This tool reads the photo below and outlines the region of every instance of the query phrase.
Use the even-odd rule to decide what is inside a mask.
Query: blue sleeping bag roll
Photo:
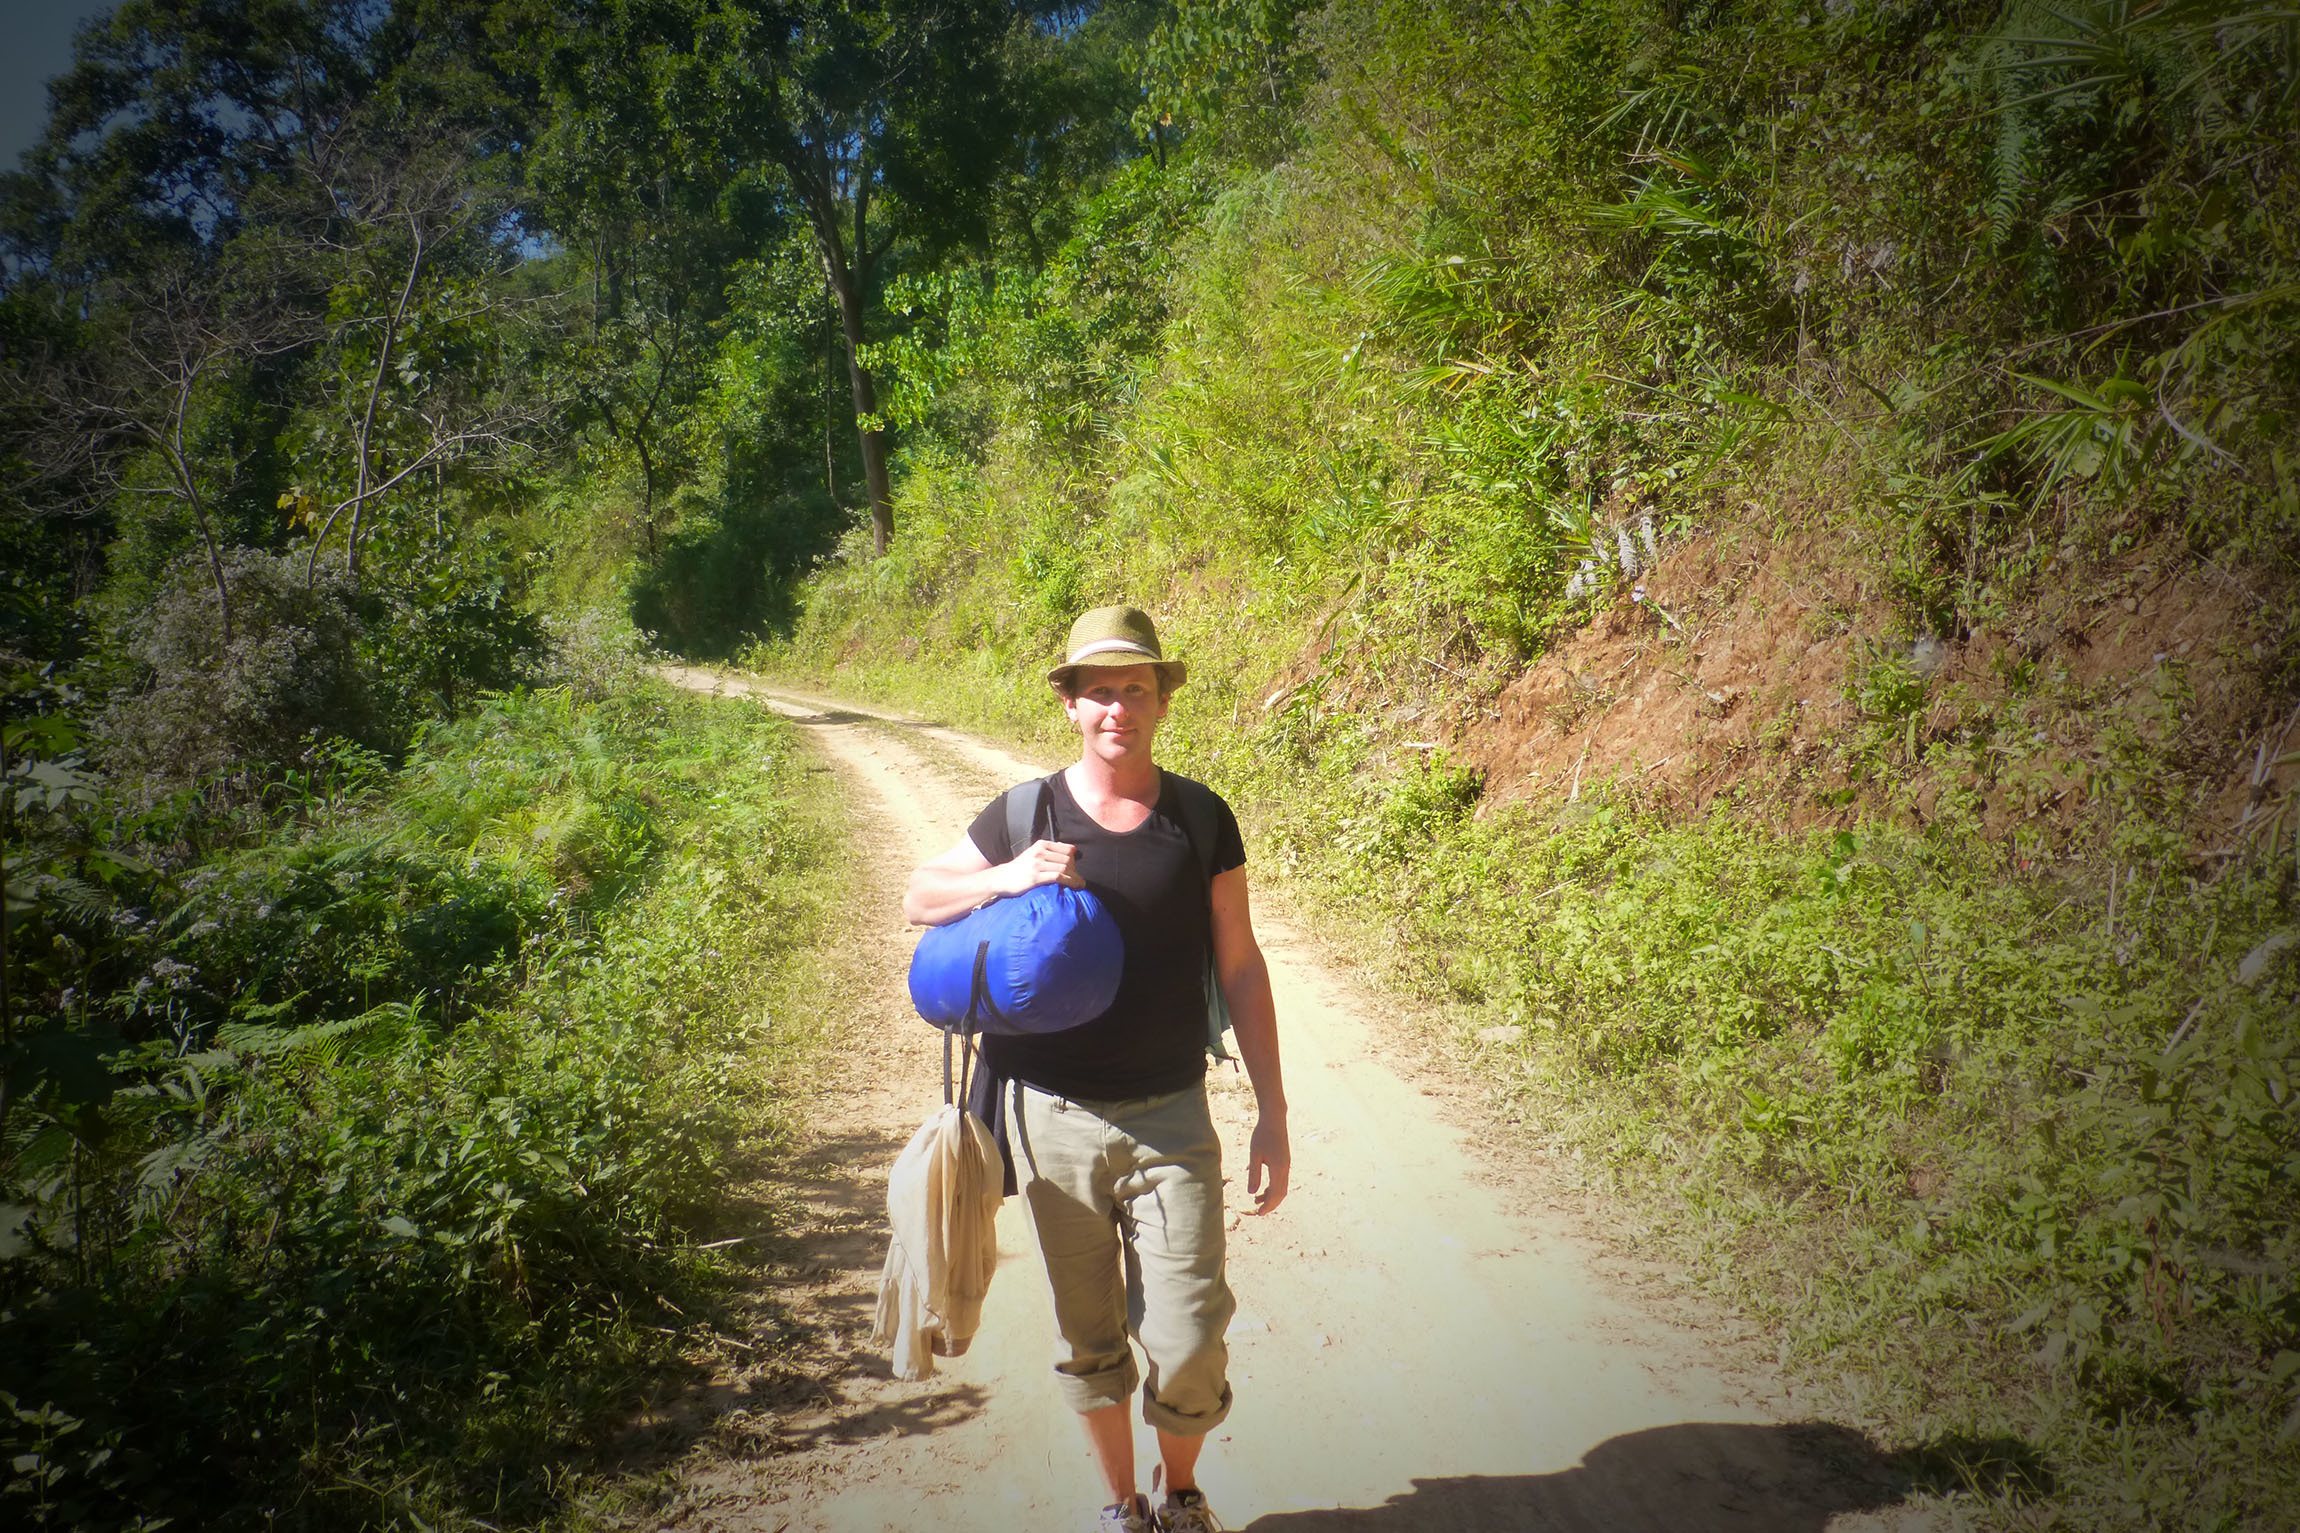
[[[1108,1009],[1117,994],[1123,965],[1123,943],[1115,918],[1093,893],[1059,884],[1041,884],[1017,896],[1001,898],[950,924],[927,929],[915,949],[907,978],[913,1004],[924,1019],[945,1030],[968,1028],[987,1032],[1038,1034],[1060,1031],[1088,1022]]]

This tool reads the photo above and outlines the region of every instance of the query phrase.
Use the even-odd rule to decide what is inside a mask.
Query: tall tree
[[[679,3],[601,0],[564,16],[537,62],[544,106],[533,166],[538,215],[567,253],[562,264],[581,275],[568,297],[562,364],[579,425],[598,432],[637,471],[640,524],[650,564],[659,556],[658,502],[685,467],[682,422],[702,383],[732,266],[765,243],[774,211],[763,199],[734,196],[743,175],[694,147],[716,122],[710,105],[669,94],[698,41],[694,17]]]
[[[230,0],[127,0],[79,35],[73,68],[50,86],[52,110],[45,136],[26,159],[29,173],[53,186],[65,215],[48,225],[55,242],[34,257],[61,275],[82,277],[169,247],[212,248],[242,220],[251,194],[288,182],[325,185],[341,123],[375,83],[373,43],[389,9],[363,0],[279,0],[256,6]]]
[[[300,330],[290,309],[256,287],[178,261],[105,278],[92,321],[55,336],[49,344],[9,359],[0,377],[34,409],[11,413],[9,459],[19,493],[38,484],[49,513],[80,511],[89,500],[149,494],[172,500],[188,514],[216,592],[223,642],[232,641],[234,617],[214,503],[216,483],[229,472],[201,442],[200,417],[210,398],[232,390],[235,373],[256,360],[295,348]]]
[[[378,509],[423,474],[436,491],[451,463],[503,450],[532,427],[534,412],[497,357],[492,334],[508,304],[497,278],[517,259],[500,190],[472,172],[478,153],[472,141],[447,134],[419,145],[390,130],[369,130],[331,180],[323,219],[280,222],[280,243],[301,244],[304,264],[326,285],[327,303],[304,413],[321,461],[311,464],[316,480],[333,486],[324,502],[306,512],[315,533],[309,563],[314,575],[334,527],[343,522],[346,568],[354,586],[361,581],[363,552]]]
[[[0,275],[12,297],[72,317],[35,353],[9,358],[15,384],[43,403],[37,416],[15,420],[20,472],[48,514],[85,513],[127,489],[157,492],[185,507],[215,583],[226,637],[233,623],[214,497],[219,466],[203,462],[193,423],[201,407],[247,359],[295,348],[297,303],[309,293],[234,279],[232,249],[252,197],[311,176],[343,116],[372,80],[364,52],[379,11],[356,0],[289,0],[253,7],[216,0],[127,0],[79,34],[73,67],[50,87],[51,115],[44,136],[0,190]]]
[[[337,428],[306,433],[318,459],[342,453],[348,487],[323,522],[348,512],[347,554],[356,578],[363,533],[375,503],[411,473],[479,442],[501,439],[501,424],[440,408],[446,390],[423,409],[428,441],[399,453],[390,396],[418,382],[406,338],[418,316],[442,330],[436,296],[448,246],[499,247],[503,153],[487,132],[504,119],[502,95],[441,64],[457,52],[453,27],[414,31],[408,14],[436,7],[355,0],[273,0],[258,7],[215,0],[129,0],[80,34],[73,68],[53,86],[50,125],[21,172],[0,185],[0,251],[10,292],[86,318],[62,332],[80,343],[14,360],[52,406],[30,431],[47,506],[77,510],[126,488],[164,494],[185,507],[215,582],[226,638],[234,621],[213,491],[225,469],[203,459],[191,422],[227,378],[244,378],[250,358],[298,358],[269,370],[271,405],[332,395],[347,413]],[[331,388],[327,372],[350,343],[363,359],[355,388]],[[240,485],[269,509],[283,485]],[[325,482],[332,465],[309,461],[303,477]]]
[[[687,44],[665,52],[657,62],[658,103],[690,163],[723,174],[730,203],[762,192],[793,210],[811,232],[828,299],[838,314],[877,551],[883,553],[894,531],[886,437],[866,356],[872,306],[892,251],[905,240],[927,254],[984,238],[991,188],[1012,145],[1001,44],[1012,27],[1029,24],[1020,8],[998,0],[689,0]]]
[[[1103,0],[1098,4],[1046,13],[1044,21],[1013,28],[1004,42],[1002,68],[1010,149],[991,194],[998,257],[1040,269],[1068,236],[1084,191],[1143,149],[1143,139],[1132,123],[1144,94],[1136,57],[1166,8],[1156,0]]]

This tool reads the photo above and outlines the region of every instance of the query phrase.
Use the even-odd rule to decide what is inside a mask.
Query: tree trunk
[[[640,462],[642,475],[642,521],[645,532],[650,566],[659,563],[659,555],[654,509],[655,491],[655,470],[643,430],[633,441]]]
[[[413,249],[407,273],[394,308],[385,325],[363,413],[356,429],[356,494],[347,533],[347,573],[354,591],[361,585],[360,555],[371,476],[373,428],[398,331],[403,323],[426,256],[426,239],[419,219],[409,219]]]
[[[884,557],[893,531],[890,482],[888,473],[886,434],[882,429],[865,424],[875,413],[875,389],[859,354],[864,343],[862,298],[851,270],[828,271],[839,311],[846,347],[848,369],[873,528],[874,554]]]
[[[204,547],[219,605],[220,633],[227,656],[234,639],[230,594],[218,543],[185,446],[185,423],[191,392],[205,365],[204,361],[190,369],[178,383],[170,431],[166,437],[157,439],[178,482],[180,493],[192,511]]]
[[[842,207],[831,163],[821,147],[788,143],[781,160],[810,222],[827,288],[837,308],[846,348],[848,371],[872,523],[875,555],[884,557],[894,530],[885,430],[864,424],[876,414],[875,390],[860,353],[865,343],[864,310],[873,270],[883,249],[874,251],[868,239],[869,178],[860,165],[853,166],[855,190],[849,207]],[[851,211],[852,249],[842,225],[842,213]]]
[[[838,337],[836,332],[826,325],[825,346],[826,371],[823,404],[825,475],[826,492],[833,507],[837,509],[838,499],[834,444],[835,412],[835,391]]]
[[[230,594],[217,540],[211,527],[205,507],[195,488],[189,490],[189,499],[204,546],[211,576],[219,602],[220,634],[227,654],[233,642],[234,634]],[[188,468],[185,473],[189,485]]]

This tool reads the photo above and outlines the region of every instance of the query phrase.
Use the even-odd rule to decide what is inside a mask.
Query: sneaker
[[[1153,1519],[1147,1498],[1137,1492],[1129,1500],[1104,1507],[1101,1511],[1097,1525],[1097,1533],[1157,1533],[1157,1525]]]
[[[1204,1494],[1196,1489],[1174,1491],[1166,1496],[1156,1515],[1155,1527],[1159,1533],[1222,1533],[1221,1526],[1208,1505]]]

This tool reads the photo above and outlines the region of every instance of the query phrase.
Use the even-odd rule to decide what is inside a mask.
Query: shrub
[[[142,686],[111,704],[97,727],[102,753],[110,764],[169,786],[239,770],[272,768],[299,760],[315,738],[332,734],[372,741],[377,730],[373,700],[356,658],[361,627],[344,577],[325,566],[308,585],[304,558],[240,548],[224,554],[224,576],[232,598],[232,637],[225,643],[218,599],[204,561],[182,562],[127,646],[146,674]]]
[[[627,594],[632,622],[670,651],[700,659],[724,659],[753,639],[789,630],[795,611],[787,573],[815,557],[832,516],[825,496],[781,497],[761,503],[734,503],[723,496],[682,495],[679,526],[663,543],[659,560],[636,571]]]
[[[400,771],[364,794],[321,799],[275,835],[149,893],[164,914],[94,910],[76,963],[17,1000],[0,1130],[0,1457],[12,1462],[6,1515],[38,1527],[439,1525],[486,1505],[491,1523],[546,1518],[563,1492],[567,1455],[712,1321],[725,1272],[693,1243],[721,1209],[729,1157],[770,1142],[772,1075],[806,1045],[803,1029],[766,1031],[822,905],[818,838],[782,725],[762,713],[647,690],[596,707],[562,692],[509,696],[428,732]],[[133,824],[80,785],[75,803],[99,823]]]
[[[486,692],[503,691],[532,678],[548,642],[541,620],[515,600],[510,561],[499,539],[480,532],[466,536],[438,535],[427,539],[379,577],[363,603],[367,619],[360,655],[380,708],[396,732],[404,734],[424,718],[453,716]]]
[[[544,619],[548,647],[540,668],[548,682],[568,688],[575,702],[589,704],[627,693],[640,685],[649,651],[642,637],[626,616],[603,607],[590,607],[569,616]]]

